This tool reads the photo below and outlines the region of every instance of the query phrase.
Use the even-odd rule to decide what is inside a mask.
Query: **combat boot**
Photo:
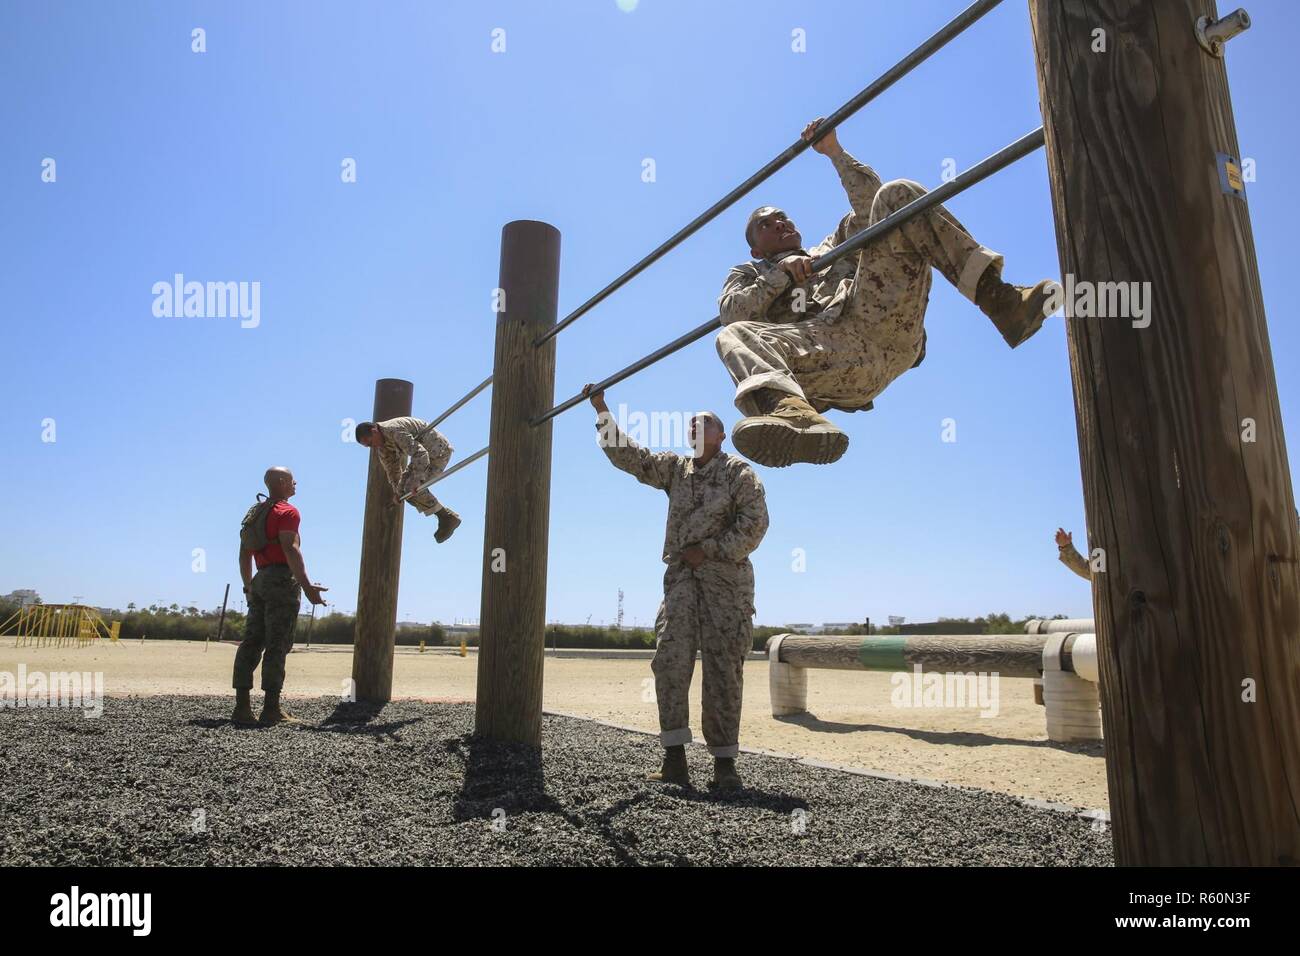
[[[236,706],[231,718],[233,723],[239,726],[254,726],[257,722],[251,708],[251,691],[247,689],[236,689]]]
[[[690,786],[689,772],[687,764],[684,745],[677,745],[665,748],[664,759],[660,770],[647,776],[648,781]]]
[[[266,691],[264,703],[258,722],[261,726],[269,726],[281,723],[302,723],[281,709],[279,691]]]
[[[445,507],[438,513],[438,528],[435,534],[435,542],[444,543],[454,532],[461,522],[459,515],[450,509]]]
[[[1055,284],[1052,280],[1043,280],[1031,287],[1015,285],[1003,281],[995,268],[985,270],[977,286],[975,303],[989,317],[1010,347],[1015,348],[1038,331],[1046,317],[1045,310]]]
[[[715,758],[714,765],[714,774],[711,786],[725,792],[735,791],[741,788],[743,782],[736,769],[734,758]]]
[[[799,462],[822,464],[834,462],[842,456],[848,447],[848,436],[816,411],[802,397],[772,389],[760,389],[751,395],[761,414],[745,418],[735,426],[732,438],[737,450],[753,462],[772,467],[783,467]]]

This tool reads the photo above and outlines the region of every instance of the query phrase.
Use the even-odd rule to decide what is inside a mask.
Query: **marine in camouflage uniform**
[[[738,753],[744,663],[753,646],[754,576],[749,556],[760,544],[769,523],[763,487],[753,469],[744,460],[717,450],[725,433],[720,419],[714,413],[700,412],[692,421],[692,443],[703,454],[692,458],[668,452],[653,453],[631,441],[620,429],[597,394],[599,442],[610,462],[642,483],[667,492],[669,503],[662,558],[665,563],[664,598],[656,617],[656,652],[652,664],[661,731],[660,740],[666,750],[664,768],[651,779],[688,784],[684,747],[693,740],[689,724],[689,690],[698,651],[703,659],[702,720],[707,747],[715,759],[714,783],[727,790],[741,785],[733,763]]]
[[[807,263],[926,193],[919,183],[900,179],[883,184],[876,172],[841,149],[833,131],[812,148],[831,157],[852,209],[832,234],[810,249],[800,247],[800,236],[782,210],[766,205],[752,213],[745,234],[757,259],[731,268],[718,301],[723,327],[716,340],[719,355],[737,386],[735,405],[748,416],[736,428],[732,439],[740,452],[764,465],[783,466],[796,461],[827,462],[837,460],[847,448],[847,436],[819,414],[828,410],[867,410],[891,381],[922,362],[925,350],[924,320],[933,268],[989,316],[1012,348],[1039,329],[1052,284],[1045,280],[1031,289],[1001,282],[1002,256],[980,244],[944,206],[936,206],[863,249],[813,274]],[[819,121],[814,121],[802,134],[810,139]]]
[[[451,457],[453,448],[443,435],[423,420],[411,417],[399,417],[374,424],[380,439],[363,438],[363,426],[357,428],[359,442],[376,449],[395,496],[403,495],[408,489],[420,486],[442,473]],[[439,526],[434,538],[440,543],[446,540],[461,522],[459,515],[442,504],[428,488],[423,488],[407,499],[423,515],[438,514]]]

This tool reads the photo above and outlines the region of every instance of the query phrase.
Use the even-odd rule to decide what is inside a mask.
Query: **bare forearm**
[[[243,586],[245,590],[251,585],[253,574],[253,558],[251,553],[241,548],[238,561]]]
[[[286,560],[294,577],[300,585],[306,585],[311,583],[305,567],[305,561],[300,549],[296,546],[291,546],[284,549]]]

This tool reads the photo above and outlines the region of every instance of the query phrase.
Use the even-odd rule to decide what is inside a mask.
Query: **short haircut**
[[[354,433],[355,437],[362,439],[368,439],[376,427],[372,422],[366,421],[355,426]]]

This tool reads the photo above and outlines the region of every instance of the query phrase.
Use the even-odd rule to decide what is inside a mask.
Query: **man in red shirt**
[[[265,524],[267,545],[259,551],[249,551],[240,546],[239,564],[248,606],[245,634],[235,657],[232,685],[236,691],[237,703],[232,719],[237,725],[272,724],[293,719],[281,709],[280,696],[285,677],[285,659],[291,648],[300,606],[300,587],[313,605],[325,604],[320,594],[328,589],[310,582],[300,548],[299,529],[300,513],[286,500],[296,492],[296,482],[288,468],[274,467],[265,472],[264,481],[272,503]],[[260,717],[254,720],[250,699],[254,672],[260,662],[262,666],[262,688],[266,697]]]

